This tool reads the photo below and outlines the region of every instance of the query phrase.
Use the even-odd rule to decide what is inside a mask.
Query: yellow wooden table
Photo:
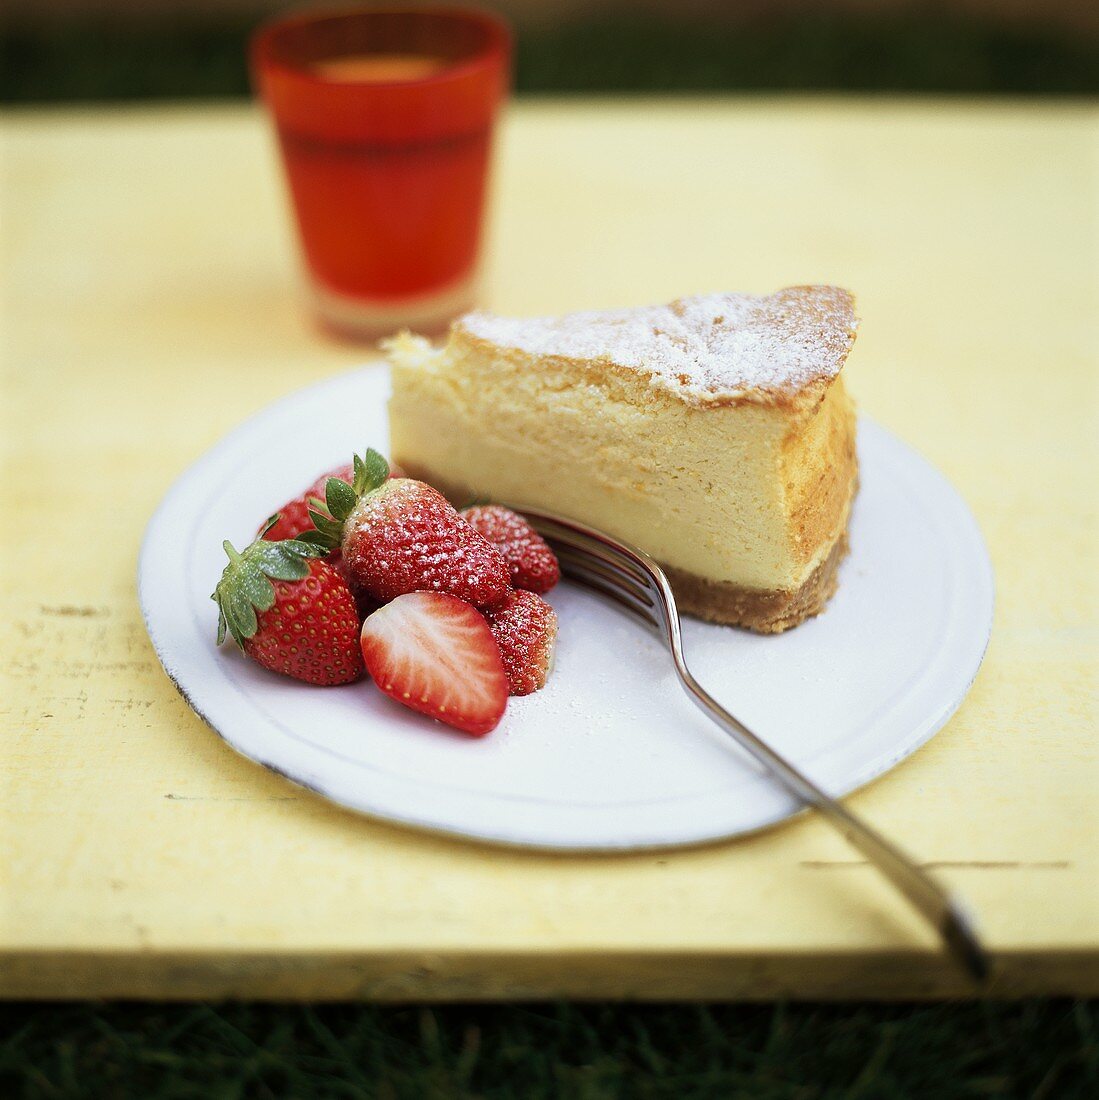
[[[363,360],[363,351],[321,338],[304,314],[273,152],[260,118],[248,107],[9,113],[3,145],[3,630],[0,988],[7,996],[369,998],[932,996],[963,991],[917,919],[826,825],[806,817],[751,839],[674,853],[579,858],[494,849],[393,828],[340,810],[236,756],[193,715],[160,671],[135,603],[135,562],[144,523],[174,478],[220,436],[270,400]],[[1099,285],[1099,127],[1094,107],[749,100],[666,103],[524,103],[513,108],[502,139],[487,299],[506,312],[651,302],[705,289],[767,290],[794,282],[835,281],[857,290],[864,322],[848,381],[862,408],[930,457],[959,487],[981,522],[997,569],[998,603],[991,650],[966,704],[927,748],[850,803],[928,862],[979,913],[1004,994],[1099,992],[1099,782],[1094,685],[1097,650],[1097,289]]]

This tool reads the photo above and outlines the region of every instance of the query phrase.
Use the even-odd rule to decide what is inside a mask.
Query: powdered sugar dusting
[[[346,522],[342,546],[343,559],[348,571],[368,597],[383,602],[412,591],[440,591],[479,606],[499,603],[510,589],[507,564],[495,546],[467,524],[437,490],[423,483],[407,479],[389,479],[382,488],[361,498]]]
[[[643,308],[584,312],[555,317],[515,319],[480,312],[467,315],[460,323],[474,336],[530,354],[606,362],[648,374],[652,383],[691,401],[739,396],[754,391],[792,394],[814,380],[830,379],[839,372],[854,341],[857,325],[852,294],[841,288],[826,285],[785,288],[771,295],[715,294],[682,298],[669,304]]]
[[[526,695],[543,688],[551,668],[558,627],[557,617],[553,607],[535,593],[516,589],[502,606],[484,611],[487,622],[497,644],[512,695]]]

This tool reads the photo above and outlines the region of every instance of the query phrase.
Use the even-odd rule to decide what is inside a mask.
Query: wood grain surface
[[[0,989],[6,996],[359,998],[673,997],[933,997],[967,992],[914,917],[828,827],[808,816],[750,839],[675,853],[585,857],[522,853],[437,838],[354,817],[237,757],[190,712],[158,666],[138,614],[133,573],[144,524],[173,479],[221,435],[272,399],[362,361],[369,352],[325,339],[305,312],[273,148],[259,114],[246,107],[7,113],[4,117],[2,213],[3,652],[0,831]],[[995,955],[998,993],[1099,993],[1099,766],[1096,731],[1099,402],[1099,116],[1092,106],[782,99],[660,102],[524,102],[512,108],[501,142],[485,300],[516,313],[644,303],[717,288],[762,291],[797,282],[836,281],[857,291],[864,323],[847,377],[861,408],[923,452],[951,478],[973,507],[991,548],[999,586],[996,622],[987,661],[961,711],[922,752],[850,801],[969,899]]]

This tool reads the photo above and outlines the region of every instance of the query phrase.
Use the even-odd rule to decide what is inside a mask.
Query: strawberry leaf
[[[280,580],[292,580],[303,579],[308,573],[308,566],[299,554],[286,548],[282,542],[272,544],[255,554],[253,559],[255,564],[265,577]]]
[[[290,540],[283,540],[282,545],[284,549],[306,559],[318,558],[326,556],[326,551],[299,536]]]
[[[275,524],[280,520],[282,513],[277,511],[268,518],[257,536],[258,539],[263,539]]]
[[[369,478],[369,488],[373,489],[378,487],[388,479],[390,471],[388,462],[382,454],[373,448],[368,448],[364,456],[364,462]]]
[[[331,550],[338,548],[342,540],[344,523],[354,510],[361,497],[381,487],[389,477],[388,463],[380,453],[371,448],[363,456],[353,455],[353,483],[349,485],[337,477],[326,480],[324,501],[314,498],[307,499],[308,512],[315,531],[303,533],[299,538]]]
[[[362,458],[356,455],[353,460],[354,472],[354,488],[357,495],[361,496],[381,486],[389,478],[389,466],[385,458],[377,451],[369,447]]]
[[[310,508],[309,514],[317,532],[325,538],[325,545],[332,549],[338,546],[342,537],[343,526],[341,522],[334,519],[330,516]]]
[[[257,611],[264,612],[275,604],[276,592],[271,580],[296,581],[306,578],[310,573],[309,559],[323,557],[329,549],[311,541],[294,539],[268,543],[261,536],[240,554],[227,540],[223,545],[229,560],[212,596],[219,608],[217,641],[220,646],[229,632],[240,647],[258,630]]]
[[[260,610],[266,610],[274,603],[275,595],[273,586],[255,562],[245,559],[238,571],[236,583],[242,597],[248,601],[250,605]]]
[[[327,509],[335,520],[341,522],[347,519],[358,501],[358,495],[352,486],[337,478],[328,478],[325,491]]]
[[[252,636],[256,631],[258,624],[253,606],[242,591],[232,586],[228,591],[225,609],[229,628],[239,645],[243,646],[243,640]]]

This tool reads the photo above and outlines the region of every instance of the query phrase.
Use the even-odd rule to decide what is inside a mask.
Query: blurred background
[[[498,0],[483,5],[509,17],[518,31],[516,91],[530,94],[754,91],[891,92],[1014,95],[1078,95],[1099,92],[1099,4],[1094,0]],[[0,36],[0,99],[10,104],[247,96],[243,44],[250,29],[265,15],[306,5],[269,0],[5,0],[6,14]]]

